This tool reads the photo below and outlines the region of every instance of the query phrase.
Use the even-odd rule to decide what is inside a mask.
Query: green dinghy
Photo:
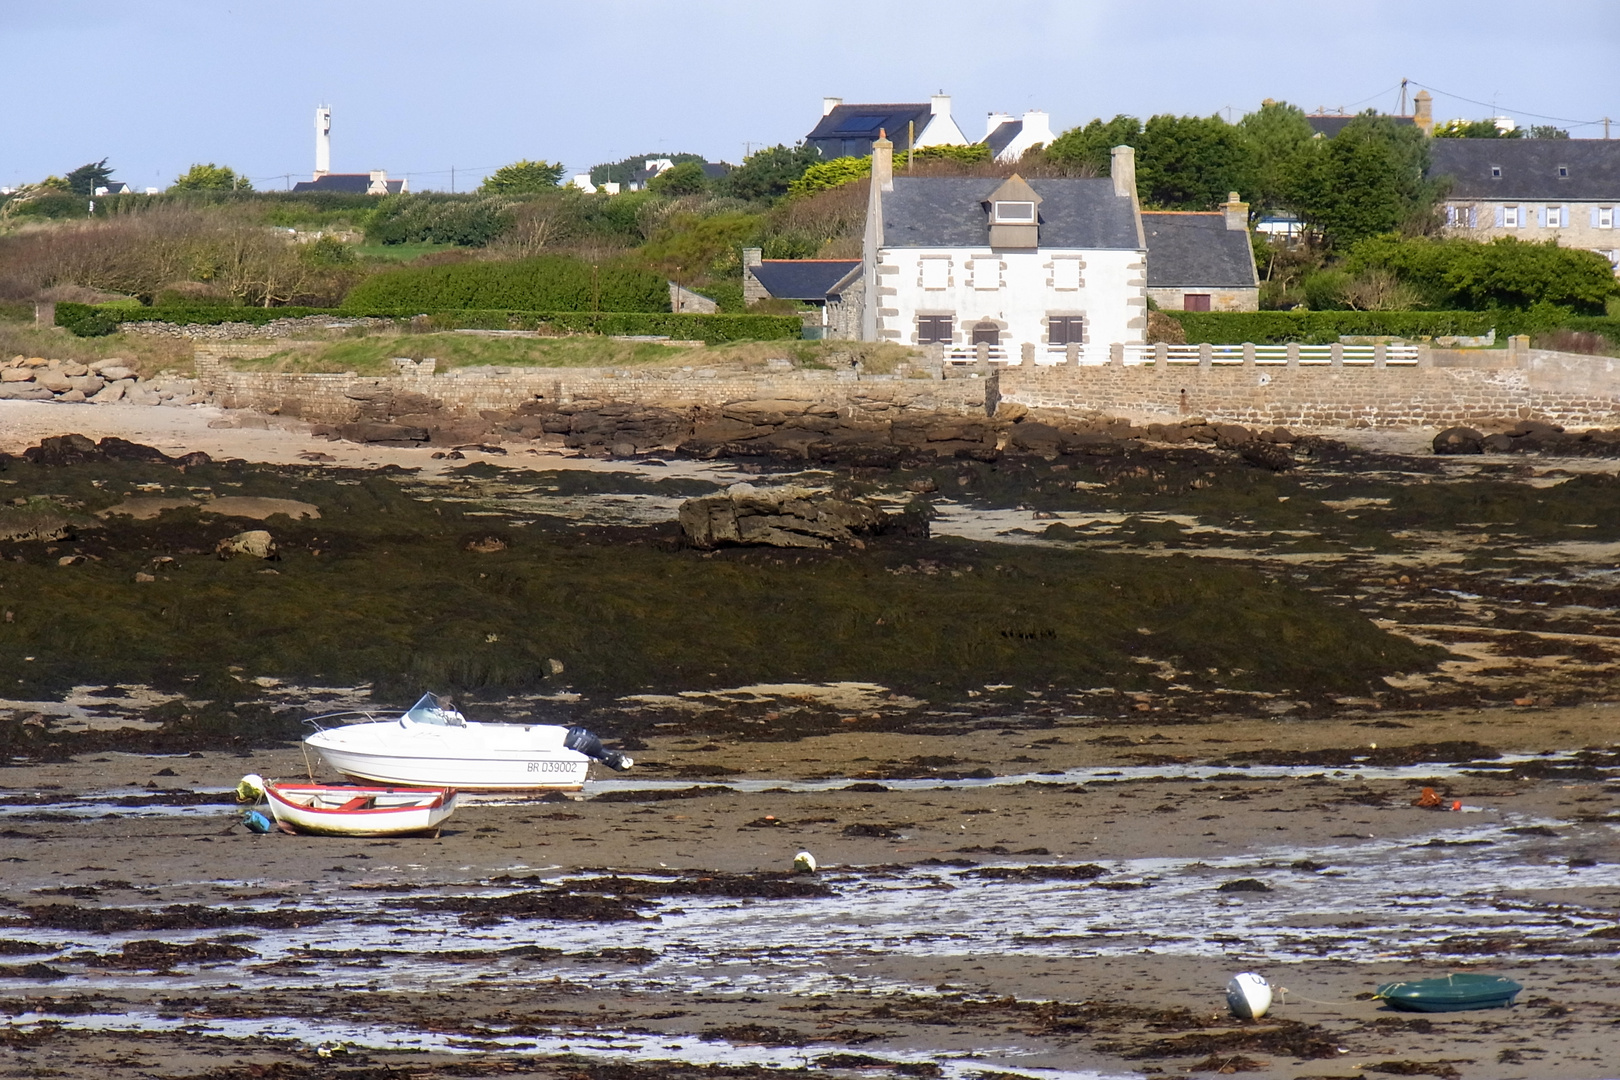
[[[1521,984],[1501,976],[1461,973],[1438,978],[1387,983],[1377,987],[1373,998],[1385,1000],[1392,1008],[1407,1011],[1432,1012],[1451,1012],[1511,1006],[1515,996],[1523,989]]]

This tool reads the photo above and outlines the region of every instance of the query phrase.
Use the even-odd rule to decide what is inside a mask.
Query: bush
[[[179,325],[217,325],[230,322],[263,325],[274,320],[312,316],[392,318],[403,322],[425,314],[432,329],[547,329],[571,333],[593,333],[617,335],[663,335],[682,340],[701,340],[711,345],[741,340],[777,340],[799,338],[801,330],[800,318],[752,314],[727,314],[713,315],[634,312],[571,312],[488,309],[426,310],[422,309],[327,309],[303,307],[183,307],[113,308],[60,302],[56,309],[56,322],[81,338],[115,333],[123,322],[161,322]]]
[[[466,309],[501,309],[535,311],[589,311],[648,312],[668,311],[669,304],[666,280],[658,274],[619,261],[595,265],[570,256],[544,256],[508,262],[471,262],[448,266],[403,269],[376,274],[357,285],[343,302],[346,309],[413,309],[419,311]]]
[[[789,198],[800,198],[834,188],[871,176],[872,158],[868,157],[841,157],[810,166],[803,174],[788,186]]]
[[[1393,274],[1403,283],[1414,289],[1432,306],[1477,310],[1503,308],[1529,309],[1540,303],[1571,309],[1583,315],[1601,315],[1609,298],[1620,295],[1620,288],[1608,259],[1592,251],[1562,247],[1554,241],[1536,243],[1505,236],[1485,243],[1462,239],[1406,239],[1384,234],[1357,243],[1344,262],[1350,274],[1379,269]]]
[[[411,243],[451,244],[468,247],[485,247],[493,241],[511,224],[510,202],[504,198],[484,197],[432,197],[420,195],[392,195],[384,198],[366,220],[365,233],[368,242],[387,245]]]

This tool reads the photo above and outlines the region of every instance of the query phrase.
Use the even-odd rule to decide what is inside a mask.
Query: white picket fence
[[[1075,346],[1052,345],[1037,347],[1029,359],[1037,366],[1077,365],[1100,366],[1112,363],[1125,365],[1232,366],[1250,364],[1258,366],[1416,366],[1419,359],[1419,345],[1398,343],[1378,344],[1280,345],[1134,344]],[[954,366],[974,365],[982,361],[1002,367],[1027,362],[1004,346],[950,346],[943,351],[943,361]]]

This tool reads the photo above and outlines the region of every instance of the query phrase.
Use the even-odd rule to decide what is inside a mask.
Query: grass
[[[608,337],[582,336],[552,338],[510,337],[448,332],[430,334],[370,333],[319,339],[317,346],[288,348],[262,358],[233,360],[237,370],[277,372],[391,374],[390,358],[437,359],[437,370],[481,366],[524,367],[735,366],[764,369],[769,358],[787,358],[801,368],[822,369],[849,363],[844,357],[859,356],[866,371],[877,373],[892,371],[897,362],[913,354],[903,347],[846,342],[816,342],[794,341],[744,342],[701,348],[674,347],[651,342],[616,341]]]
[[[453,244],[419,243],[385,244],[361,243],[353,246],[354,253],[361,258],[392,262],[409,262],[424,256],[441,252],[468,250]]]
[[[119,334],[97,338],[80,338],[59,327],[37,327],[31,323],[0,321],[0,359],[18,355],[87,362],[115,358],[122,360],[144,375],[152,375],[165,370],[189,375],[192,370],[192,343],[186,340],[135,334]]]

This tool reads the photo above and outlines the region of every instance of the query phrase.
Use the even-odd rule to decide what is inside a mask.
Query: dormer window
[[[1567,178],[1569,175],[1569,169],[1567,165],[1561,165],[1557,167],[1557,175],[1561,178]]]
[[[995,223],[1028,224],[1035,222],[1035,204],[1031,201],[996,201],[993,205],[993,219]]]
[[[1499,179],[1502,175],[1502,168],[1498,165],[1492,165],[1490,168],[1490,174],[1493,179]]]

